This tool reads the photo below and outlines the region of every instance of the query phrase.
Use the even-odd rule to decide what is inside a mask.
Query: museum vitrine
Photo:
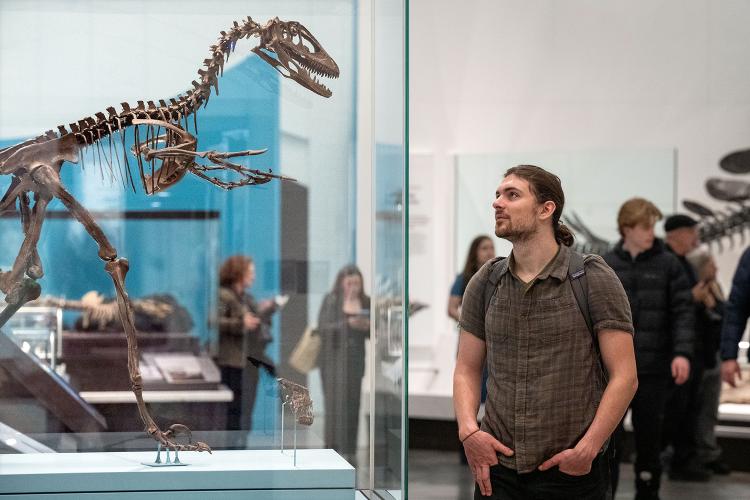
[[[403,493],[405,241],[405,2],[309,1],[113,2],[10,2],[0,4],[0,300],[0,492],[30,495],[118,492],[130,494],[207,491],[219,496],[253,489],[247,498],[297,498],[303,489],[309,498],[353,498],[355,488],[398,499]],[[311,359],[305,368],[289,363],[293,350]]]

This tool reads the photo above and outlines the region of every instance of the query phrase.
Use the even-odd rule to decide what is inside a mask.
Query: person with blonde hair
[[[693,354],[694,316],[690,289],[687,277],[677,257],[668,251],[663,241],[655,236],[654,229],[656,222],[662,218],[661,211],[651,202],[642,198],[631,198],[621,206],[617,216],[618,229],[622,238],[604,258],[620,279],[629,299],[635,331],[635,349],[639,386],[631,405],[636,451],[635,473],[637,500],[657,499],[662,471],[660,460],[665,410],[673,383],[679,385],[687,382],[690,372],[690,360]],[[617,473],[617,467],[613,467],[613,474]],[[617,486],[616,477],[612,483]]]

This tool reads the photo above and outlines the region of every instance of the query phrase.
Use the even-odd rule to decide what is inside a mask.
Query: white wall
[[[457,334],[444,315],[449,286],[455,271],[453,249],[453,203],[453,156],[458,153],[674,148],[678,151],[677,196],[720,208],[705,192],[702,184],[708,176],[729,176],[719,171],[718,160],[729,151],[750,147],[750,64],[747,26],[750,19],[750,1],[671,0],[667,1],[613,1],[581,0],[489,1],[412,0],[410,35],[410,143],[412,151],[432,155],[435,171],[429,182],[435,190],[433,216],[444,223],[435,226],[431,267],[436,270],[435,302],[426,314],[434,314],[433,358],[420,364],[412,357],[409,392],[424,395],[450,395]],[[718,254],[721,281],[727,291],[741,248]],[[437,373],[423,371],[425,364],[437,369]],[[491,230],[491,215],[488,210],[487,231]],[[413,403],[410,410],[421,411]]]

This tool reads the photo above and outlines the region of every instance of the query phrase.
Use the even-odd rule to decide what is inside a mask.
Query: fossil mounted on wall
[[[61,125],[40,136],[0,150],[0,175],[11,176],[10,185],[0,201],[0,212],[18,209],[25,237],[11,269],[0,273],[0,289],[5,295],[6,307],[0,314],[0,328],[24,304],[39,297],[42,289],[37,282],[44,274],[37,247],[48,205],[53,198],[58,199],[96,242],[99,255],[115,286],[118,314],[127,338],[130,382],[146,432],[167,449],[211,451],[205,443],[178,444],[174,439],[176,434],[191,434],[185,426],[176,423],[164,432],[154,422],[143,400],[133,307],[125,288],[128,261],[120,257],[92,215],[66,188],[60,180],[60,170],[65,163],[79,163],[89,147],[96,151],[100,164],[105,162],[113,179],[116,165],[121,171],[121,177],[134,191],[138,183],[147,195],[168,189],[189,173],[224,189],[265,183],[283,176],[242,166],[231,159],[261,154],[266,150],[226,152],[197,150],[197,111],[208,103],[213,88],[218,96],[218,79],[223,73],[223,67],[240,39],[258,38],[258,45],[251,50],[285,76],[320,96],[329,97],[333,94],[317,77],[339,77],[338,66],[309,31],[299,22],[286,22],[275,18],[262,25],[249,18],[241,23],[236,22],[221,35],[198,71],[199,78],[186,93],[166,102],[140,101],[134,106],[122,102],[120,112],[113,107],[65,126]],[[136,158],[133,166],[125,145],[125,132],[132,132],[134,141],[131,151]],[[223,172],[233,175],[236,180],[223,180],[216,175]],[[121,155],[114,138],[119,134]],[[189,131],[192,120],[193,134]]]
[[[740,244],[745,245],[745,231],[750,229],[750,183],[739,179],[723,179],[714,177],[707,179],[705,186],[708,193],[713,199],[728,203],[723,210],[714,210],[694,200],[683,200],[683,206],[700,218],[700,233],[702,241],[711,244],[715,243],[720,251],[724,250],[722,241],[727,240],[733,248],[735,235],[740,236]],[[745,174],[750,173],[750,150],[740,150],[726,155],[720,160],[719,165],[722,170],[731,174]]]

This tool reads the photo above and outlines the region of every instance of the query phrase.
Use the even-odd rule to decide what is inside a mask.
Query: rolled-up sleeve
[[[469,282],[464,293],[460,318],[458,327],[485,341],[485,324],[484,295],[492,260],[481,267],[474,275]]]

